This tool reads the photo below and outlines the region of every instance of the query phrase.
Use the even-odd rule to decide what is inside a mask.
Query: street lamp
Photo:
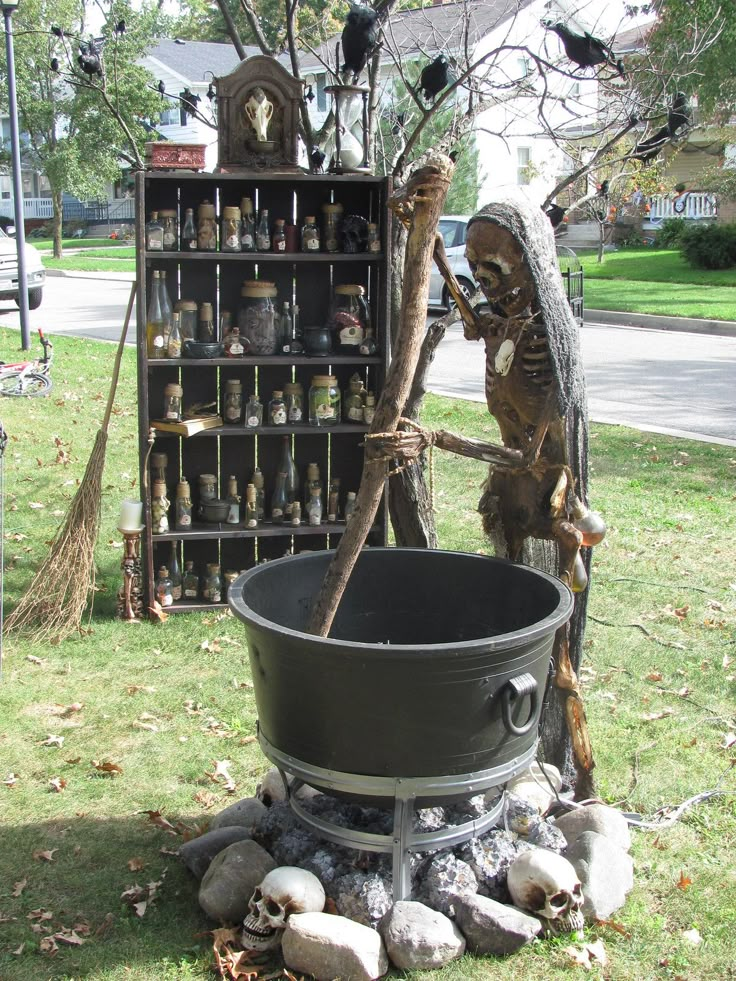
[[[31,350],[26,268],[23,196],[21,166],[14,55],[12,31],[12,15],[18,7],[20,0],[0,0],[5,26],[7,74],[9,113],[11,132],[11,146],[14,210],[18,264],[18,297],[20,318],[22,350]]]

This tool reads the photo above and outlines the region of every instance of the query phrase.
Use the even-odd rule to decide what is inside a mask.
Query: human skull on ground
[[[540,917],[548,933],[557,934],[583,930],[584,924],[581,908],[583,903],[582,885],[572,864],[565,858],[547,849],[534,848],[518,856],[511,865],[508,872],[508,888],[515,905]]]
[[[322,912],[325,902],[325,892],[318,878],[310,872],[296,867],[284,866],[269,872],[254,892],[249,902],[250,913],[243,922],[242,942],[247,949],[270,950],[279,944],[289,916],[294,913]]]

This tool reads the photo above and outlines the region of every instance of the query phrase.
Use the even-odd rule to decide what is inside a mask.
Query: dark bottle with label
[[[282,524],[284,521],[288,502],[286,488],[286,473],[280,472],[277,476],[275,488],[271,500],[271,519],[274,524]]]
[[[173,602],[178,602],[182,597],[182,576],[177,554],[177,542],[172,540],[168,571],[169,569],[169,578],[171,581],[171,592]]]
[[[194,562],[188,559],[185,563],[185,570],[182,585],[183,600],[195,601],[199,598],[200,586],[199,577],[194,569]]]

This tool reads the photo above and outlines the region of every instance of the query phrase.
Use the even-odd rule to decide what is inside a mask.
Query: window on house
[[[528,185],[530,182],[531,147],[517,147],[517,185]]]
[[[325,89],[327,82],[327,77],[326,72],[317,76],[316,77],[315,92],[316,96],[317,110],[320,112],[325,112],[328,110],[329,102],[329,96]]]
[[[160,113],[159,122],[160,126],[176,125],[180,125],[180,120],[179,101],[169,100],[164,103],[165,107]]]
[[[529,59],[525,57],[519,57],[517,60],[517,73],[519,78],[525,78],[531,73],[531,64]]]

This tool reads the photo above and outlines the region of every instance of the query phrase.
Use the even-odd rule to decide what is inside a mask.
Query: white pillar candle
[[[123,532],[140,532],[142,524],[143,503],[140,501],[126,499],[122,502],[118,529]]]

